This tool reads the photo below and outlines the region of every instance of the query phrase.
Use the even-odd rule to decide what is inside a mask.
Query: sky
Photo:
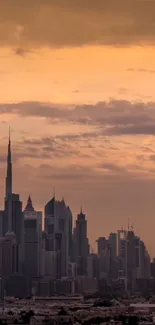
[[[88,221],[88,232],[92,249],[95,249],[95,240],[100,236],[107,236],[110,231],[114,232],[121,227],[127,228],[128,218],[135,231],[145,242],[151,256],[155,256],[155,242],[154,238],[155,220],[155,95],[154,87],[155,81],[155,0],[64,0],[0,0],[0,167],[0,207],[3,208],[8,134],[8,128],[11,127],[13,162],[13,184],[14,192],[19,193],[24,206],[30,192],[35,208],[43,211],[45,203],[52,197],[54,186],[57,199],[65,198],[66,204],[70,206],[75,219],[82,205]]]

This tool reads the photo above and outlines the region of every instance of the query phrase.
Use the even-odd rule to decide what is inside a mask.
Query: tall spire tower
[[[12,193],[12,168],[11,153],[11,144],[10,131],[10,127],[9,130],[9,138],[8,147],[7,162],[7,168],[6,183],[6,195],[5,197],[7,201],[8,199]]]

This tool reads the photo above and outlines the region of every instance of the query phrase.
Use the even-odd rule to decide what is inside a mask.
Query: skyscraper
[[[44,226],[46,237],[46,245],[45,249],[48,251],[54,251],[54,242],[55,224],[55,197],[53,197],[45,206],[44,212],[45,216],[44,222]]]
[[[14,233],[16,237],[17,244],[18,258],[18,272],[22,273],[23,272],[24,260],[24,219],[22,211],[22,202],[21,202],[18,194],[16,194],[12,193],[12,169],[11,150],[11,146],[10,131],[9,134],[8,150],[7,159],[7,166],[6,183],[5,196],[4,205],[4,209],[2,226],[3,230],[2,229],[3,236],[4,236],[9,233]]]
[[[87,235],[87,222],[85,214],[83,214],[82,209],[81,210],[80,214],[78,214],[76,222],[75,235],[75,251],[77,267],[77,274],[80,275],[86,275],[87,273],[87,258],[89,254],[89,247]]]
[[[6,177],[5,196],[5,204],[4,202],[5,208],[5,212],[3,215],[3,235],[5,235],[9,229],[11,232],[12,226],[12,205],[11,201],[12,197],[12,168],[11,149],[11,145],[10,132],[10,128],[9,130],[9,139],[8,143],[7,162],[7,168]]]
[[[68,276],[68,271],[69,263],[72,258],[72,248],[71,250],[72,242],[72,214],[70,209],[66,205],[63,198],[61,201],[57,201],[54,196],[45,206],[45,230],[46,242],[45,249],[48,251],[52,251],[56,252],[57,260],[56,258],[57,263],[56,267],[57,273],[57,278],[64,276]]]
[[[122,229],[120,230],[118,230],[118,250],[119,266],[119,276],[124,278],[127,279],[127,231]]]
[[[136,244],[137,240],[133,230],[131,230],[129,229],[127,233],[127,275],[128,285],[128,289],[132,290],[136,276],[137,276],[137,272],[136,257]]]
[[[7,280],[8,278],[9,277],[17,273],[18,269],[18,265],[17,256],[18,258],[17,252],[17,248],[16,237],[14,233],[8,232],[5,236],[0,238],[0,275],[1,279]]]
[[[28,277],[32,278],[36,278],[40,276],[42,272],[41,273],[42,261],[42,212],[38,212],[34,209],[31,198],[29,195],[27,202],[27,204],[24,210],[24,236],[25,256],[24,267],[25,275]]]
[[[104,251],[107,247],[107,239],[104,237],[100,237],[96,240],[97,244],[97,253],[99,256],[103,256],[101,255],[105,252]]]
[[[110,253],[110,261],[109,274],[109,278],[112,279],[116,279],[118,276],[118,271],[117,254],[117,234],[115,233],[110,233],[108,240],[108,245],[107,243]]]
[[[6,201],[12,193],[12,166],[11,151],[11,145],[10,132],[10,128],[9,130],[9,137],[8,148],[7,163],[7,168],[6,183],[6,196],[5,194]]]

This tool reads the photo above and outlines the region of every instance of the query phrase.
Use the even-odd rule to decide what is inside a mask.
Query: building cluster
[[[102,237],[97,240],[97,253],[90,253],[89,241],[87,235],[87,222],[86,217],[82,210],[77,217],[74,229],[72,212],[63,199],[59,201],[54,197],[45,205],[44,214],[44,232],[42,229],[42,212],[34,210],[30,195],[24,210],[22,207],[22,203],[18,194],[14,194],[12,190],[12,173],[11,146],[10,135],[9,137],[7,163],[6,188],[3,211],[0,211],[0,297],[9,296],[19,297],[38,296],[51,296],[55,294],[92,294],[98,291],[102,293],[120,293],[125,291],[138,292],[144,291],[149,288],[155,288],[155,261],[151,262],[143,241],[135,235],[133,229],[121,230],[116,233],[111,233],[108,239]]]

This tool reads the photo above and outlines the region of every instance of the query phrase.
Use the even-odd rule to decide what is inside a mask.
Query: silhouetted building
[[[87,235],[87,221],[85,216],[81,210],[80,214],[78,214],[76,222],[75,235],[75,251],[77,267],[77,274],[80,275],[86,275],[87,273],[87,258],[89,254],[89,245]]]
[[[92,253],[93,254],[89,254],[87,258],[87,275],[88,277],[93,279],[94,278],[98,279],[99,275],[99,258],[96,254]]]
[[[99,237],[97,241],[96,240],[97,244],[97,253],[100,257],[104,251],[107,247],[107,241],[105,237]]]
[[[134,232],[132,230],[128,230],[127,235],[127,274],[128,288],[129,290],[133,290],[133,286],[136,278],[136,238]]]
[[[6,186],[5,205],[3,215],[3,237],[9,230],[9,232],[13,232],[16,236],[17,245],[18,251],[18,272],[22,273],[23,272],[24,262],[24,217],[22,211],[22,202],[21,202],[18,194],[16,194],[12,193],[12,172],[11,151],[11,144],[10,135],[9,138],[8,150],[7,161],[7,167]]]
[[[115,233],[110,233],[108,240],[108,243],[107,243],[110,253],[110,258],[109,275],[109,279],[117,279],[118,277],[118,267],[117,250],[117,234]]]
[[[27,278],[21,275],[12,275],[7,279],[6,284],[5,290],[6,296],[12,297],[25,298],[30,297],[31,295],[31,281]]]
[[[42,275],[42,222],[42,213],[40,212],[35,211],[33,207],[31,197],[29,196],[24,212],[24,237],[25,251],[25,255],[24,272],[27,277],[32,278],[38,277]]]
[[[151,278],[152,276],[155,280],[155,259],[154,257],[151,263]]]
[[[66,206],[64,200],[58,201],[54,198],[47,203],[45,207],[45,228],[46,240],[45,251],[52,251],[56,252],[56,268],[57,278],[60,278],[64,276],[68,276],[68,267],[69,263],[72,259],[72,214],[70,208]]]
[[[100,279],[104,278],[108,278],[110,273],[110,251],[108,247],[104,250],[104,251],[99,257],[99,277]]]
[[[8,231],[5,236],[0,238],[0,276],[2,279],[6,279],[10,276],[11,276],[17,273],[18,271],[18,254],[16,237],[14,233]]]
[[[126,278],[127,280],[127,231],[122,229],[120,230],[118,230],[118,257],[119,261],[118,270],[118,276],[122,278]]]

